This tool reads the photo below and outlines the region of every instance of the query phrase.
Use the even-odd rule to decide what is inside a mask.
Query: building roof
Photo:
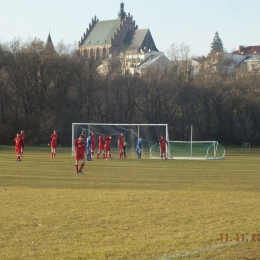
[[[114,34],[117,33],[117,29],[120,28],[120,20],[116,19],[113,20],[97,21],[84,42],[81,46],[85,47],[96,46],[111,44],[111,38],[113,38]],[[154,51],[159,51],[156,47],[150,31],[149,29],[137,29],[135,30],[129,30],[124,40],[124,43],[129,51],[139,51],[144,48],[153,50]]]
[[[120,26],[120,22],[117,18],[113,20],[97,21],[97,22],[94,26],[90,32],[88,36],[82,45],[83,46],[93,46],[105,44],[109,44],[111,43],[111,39],[117,31],[117,27],[118,29]]]
[[[246,46],[240,45],[238,50],[233,52],[232,53],[232,54],[245,55],[245,56],[252,55],[260,55],[260,45],[252,46]]]
[[[149,59],[146,60],[138,66],[138,70],[139,69],[141,70],[146,68],[153,64],[160,59],[163,55],[163,54],[159,55],[151,55]]]
[[[133,31],[134,30],[129,31],[124,41],[125,45],[126,44],[128,52],[129,51],[138,51],[145,48],[148,50],[150,49],[153,51],[158,51],[158,49],[156,47],[149,29],[138,29]]]
[[[195,62],[199,64],[202,64],[203,63],[201,59],[193,57],[193,58],[190,59],[190,60]]]

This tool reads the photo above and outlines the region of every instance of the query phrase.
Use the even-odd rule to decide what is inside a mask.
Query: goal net
[[[94,131],[96,142],[97,147],[95,151],[94,158],[98,150],[98,139],[101,132],[104,132],[104,137],[108,136],[112,136],[111,151],[112,157],[118,157],[118,137],[123,133],[127,144],[126,147],[126,157],[137,157],[136,150],[138,136],[142,137],[142,158],[151,158],[154,156],[150,154],[151,148],[160,138],[160,136],[164,136],[168,140],[168,124],[116,124],[94,123],[72,123],[72,155],[74,155],[74,140],[80,136],[83,131],[87,136]]]
[[[200,160],[207,159],[224,159],[225,155],[225,150],[223,146],[221,145],[216,141],[169,141],[168,146],[168,159],[196,159]],[[159,154],[159,147],[156,143],[151,149],[151,153],[154,154]]]

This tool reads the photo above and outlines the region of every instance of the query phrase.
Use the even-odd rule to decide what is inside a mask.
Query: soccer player
[[[162,135],[158,142],[158,144],[160,147],[160,153],[161,159],[167,159],[166,154],[166,145],[168,144],[166,140]]]
[[[136,147],[136,151],[138,158],[141,158],[141,154],[142,144],[142,139],[139,135],[138,137],[137,146]]]
[[[85,162],[85,155],[86,141],[84,141],[84,135],[80,135],[79,138],[74,141],[74,147],[75,159],[75,163],[76,173],[79,174],[83,174],[82,170],[84,166]],[[78,164],[80,159],[81,161],[81,165],[79,170],[78,168]]]
[[[21,154],[21,156],[23,156],[24,148],[26,144],[26,142],[25,135],[23,130],[21,130],[20,134],[20,138],[21,138],[23,142],[22,147],[20,152]]]
[[[122,132],[118,139],[119,156],[119,159],[123,159],[124,149],[124,135]]]
[[[112,141],[112,137],[111,136],[107,136],[104,140],[104,144],[105,158],[107,160],[109,156],[110,161],[111,159],[112,161],[110,147]]]
[[[21,162],[21,155],[20,153],[23,146],[24,146],[23,141],[20,137],[20,135],[18,132],[15,138],[14,137],[12,148],[15,146],[15,152],[17,156],[16,158],[17,162]]]
[[[103,144],[104,146],[103,141],[104,143],[104,134],[105,133],[101,132],[98,140],[98,150],[96,158],[98,159],[99,157],[100,152],[102,151],[103,155],[103,158],[105,158],[104,148]]]
[[[86,140],[87,155],[87,161],[91,161],[92,160],[91,157],[91,149],[92,137],[91,139],[92,134],[90,133]]]
[[[56,155],[56,149],[58,144],[60,144],[58,135],[55,129],[53,132],[53,135],[52,133],[48,144],[50,147],[51,145],[51,158],[54,159],[55,159]]]
[[[91,160],[94,156],[94,152],[96,147],[96,139],[95,134],[96,133],[92,132],[91,139]]]

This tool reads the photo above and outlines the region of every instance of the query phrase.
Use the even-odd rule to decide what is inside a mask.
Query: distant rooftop
[[[254,55],[260,55],[260,45],[252,46],[248,46],[240,45],[237,51],[232,52],[232,54],[245,55],[245,56]]]

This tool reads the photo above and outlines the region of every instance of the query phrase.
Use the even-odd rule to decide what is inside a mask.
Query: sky
[[[183,43],[190,47],[190,56],[197,56],[207,55],[210,51],[210,46],[217,31],[227,52],[237,50],[239,45],[260,45],[260,0],[162,0],[158,1],[152,0],[123,0],[124,4],[124,11],[128,14],[132,15],[139,29],[149,28],[156,46],[159,51],[166,52],[170,49],[172,44],[179,45]],[[50,31],[53,44],[56,45],[60,42],[76,46],[91,22],[92,18],[96,15],[100,21],[105,20],[117,19],[118,14],[122,0],[8,0],[0,0],[1,11],[0,20],[0,43],[10,42],[15,38],[19,38],[25,41],[36,38],[46,41]]]

